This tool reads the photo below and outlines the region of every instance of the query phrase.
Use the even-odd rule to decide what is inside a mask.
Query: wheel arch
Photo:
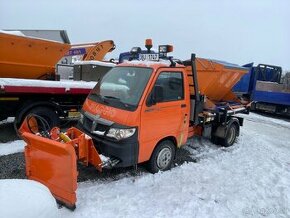
[[[169,140],[169,141],[173,142],[173,143],[177,149],[177,141],[176,137],[172,136],[168,136],[166,137],[161,139],[156,143],[155,147],[160,143],[163,141]]]
[[[177,141],[176,137],[175,137],[171,135],[169,136],[167,136],[161,139],[156,143],[154,148],[151,153],[150,157],[151,159],[151,155],[152,157],[154,151],[161,142],[169,140],[170,141],[174,144],[175,152],[178,147],[177,145]],[[175,153],[176,155],[176,152]]]

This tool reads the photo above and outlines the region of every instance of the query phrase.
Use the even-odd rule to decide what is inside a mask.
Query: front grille
[[[96,130],[99,131],[103,132],[108,130],[109,128],[109,126],[103,124],[97,123]]]
[[[83,121],[83,125],[86,130],[91,131],[93,123],[93,121],[86,117],[84,117]]]
[[[109,125],[101,124],[103,123],[98,123],[98,121],[94,121],[89,118],[85,116],[84,117],[83,122],[83,126],[87,131],[91,132],[92,130],[95,131],[95,130],[98,131],[103,132],[109,130],[110,126]],[[96,128],[92,129],[94,125],[96,126],[94,127]]]

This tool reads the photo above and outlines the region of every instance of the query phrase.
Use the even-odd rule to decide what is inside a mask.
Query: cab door
[[[186,142],[188,133],[189,119],[189,111],[190,107],[189,102],[189,93],[187,76],[181,67],[180,69],[176,68],[177,69],[160,69],[157,73],[147,95],[146,100],[143,105],[141,112],[141,119],[139,155],[139,162],[148,161],[154,149],[158,142],[166,137],[173,136],[176,140],[178,146],[180,146]]]

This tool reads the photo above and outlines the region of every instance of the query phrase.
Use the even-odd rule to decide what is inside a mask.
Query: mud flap
[[[27,144],[25,148],[26,174],[29,179],[35,180],[47,186],[50,190],[56,199],[67,207],[71,209],[75,209],[76,198],[77,180],[78,173],[77,170],[77,158],[74,147],[69,144],[63,143],[32,134],[32,133],[25,132],[21,134]]]

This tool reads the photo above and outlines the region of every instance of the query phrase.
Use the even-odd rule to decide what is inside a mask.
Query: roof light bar
[[[173,46],[171,45],[160,45],[159,48],[159,53],[168,53],[173,51]]]

